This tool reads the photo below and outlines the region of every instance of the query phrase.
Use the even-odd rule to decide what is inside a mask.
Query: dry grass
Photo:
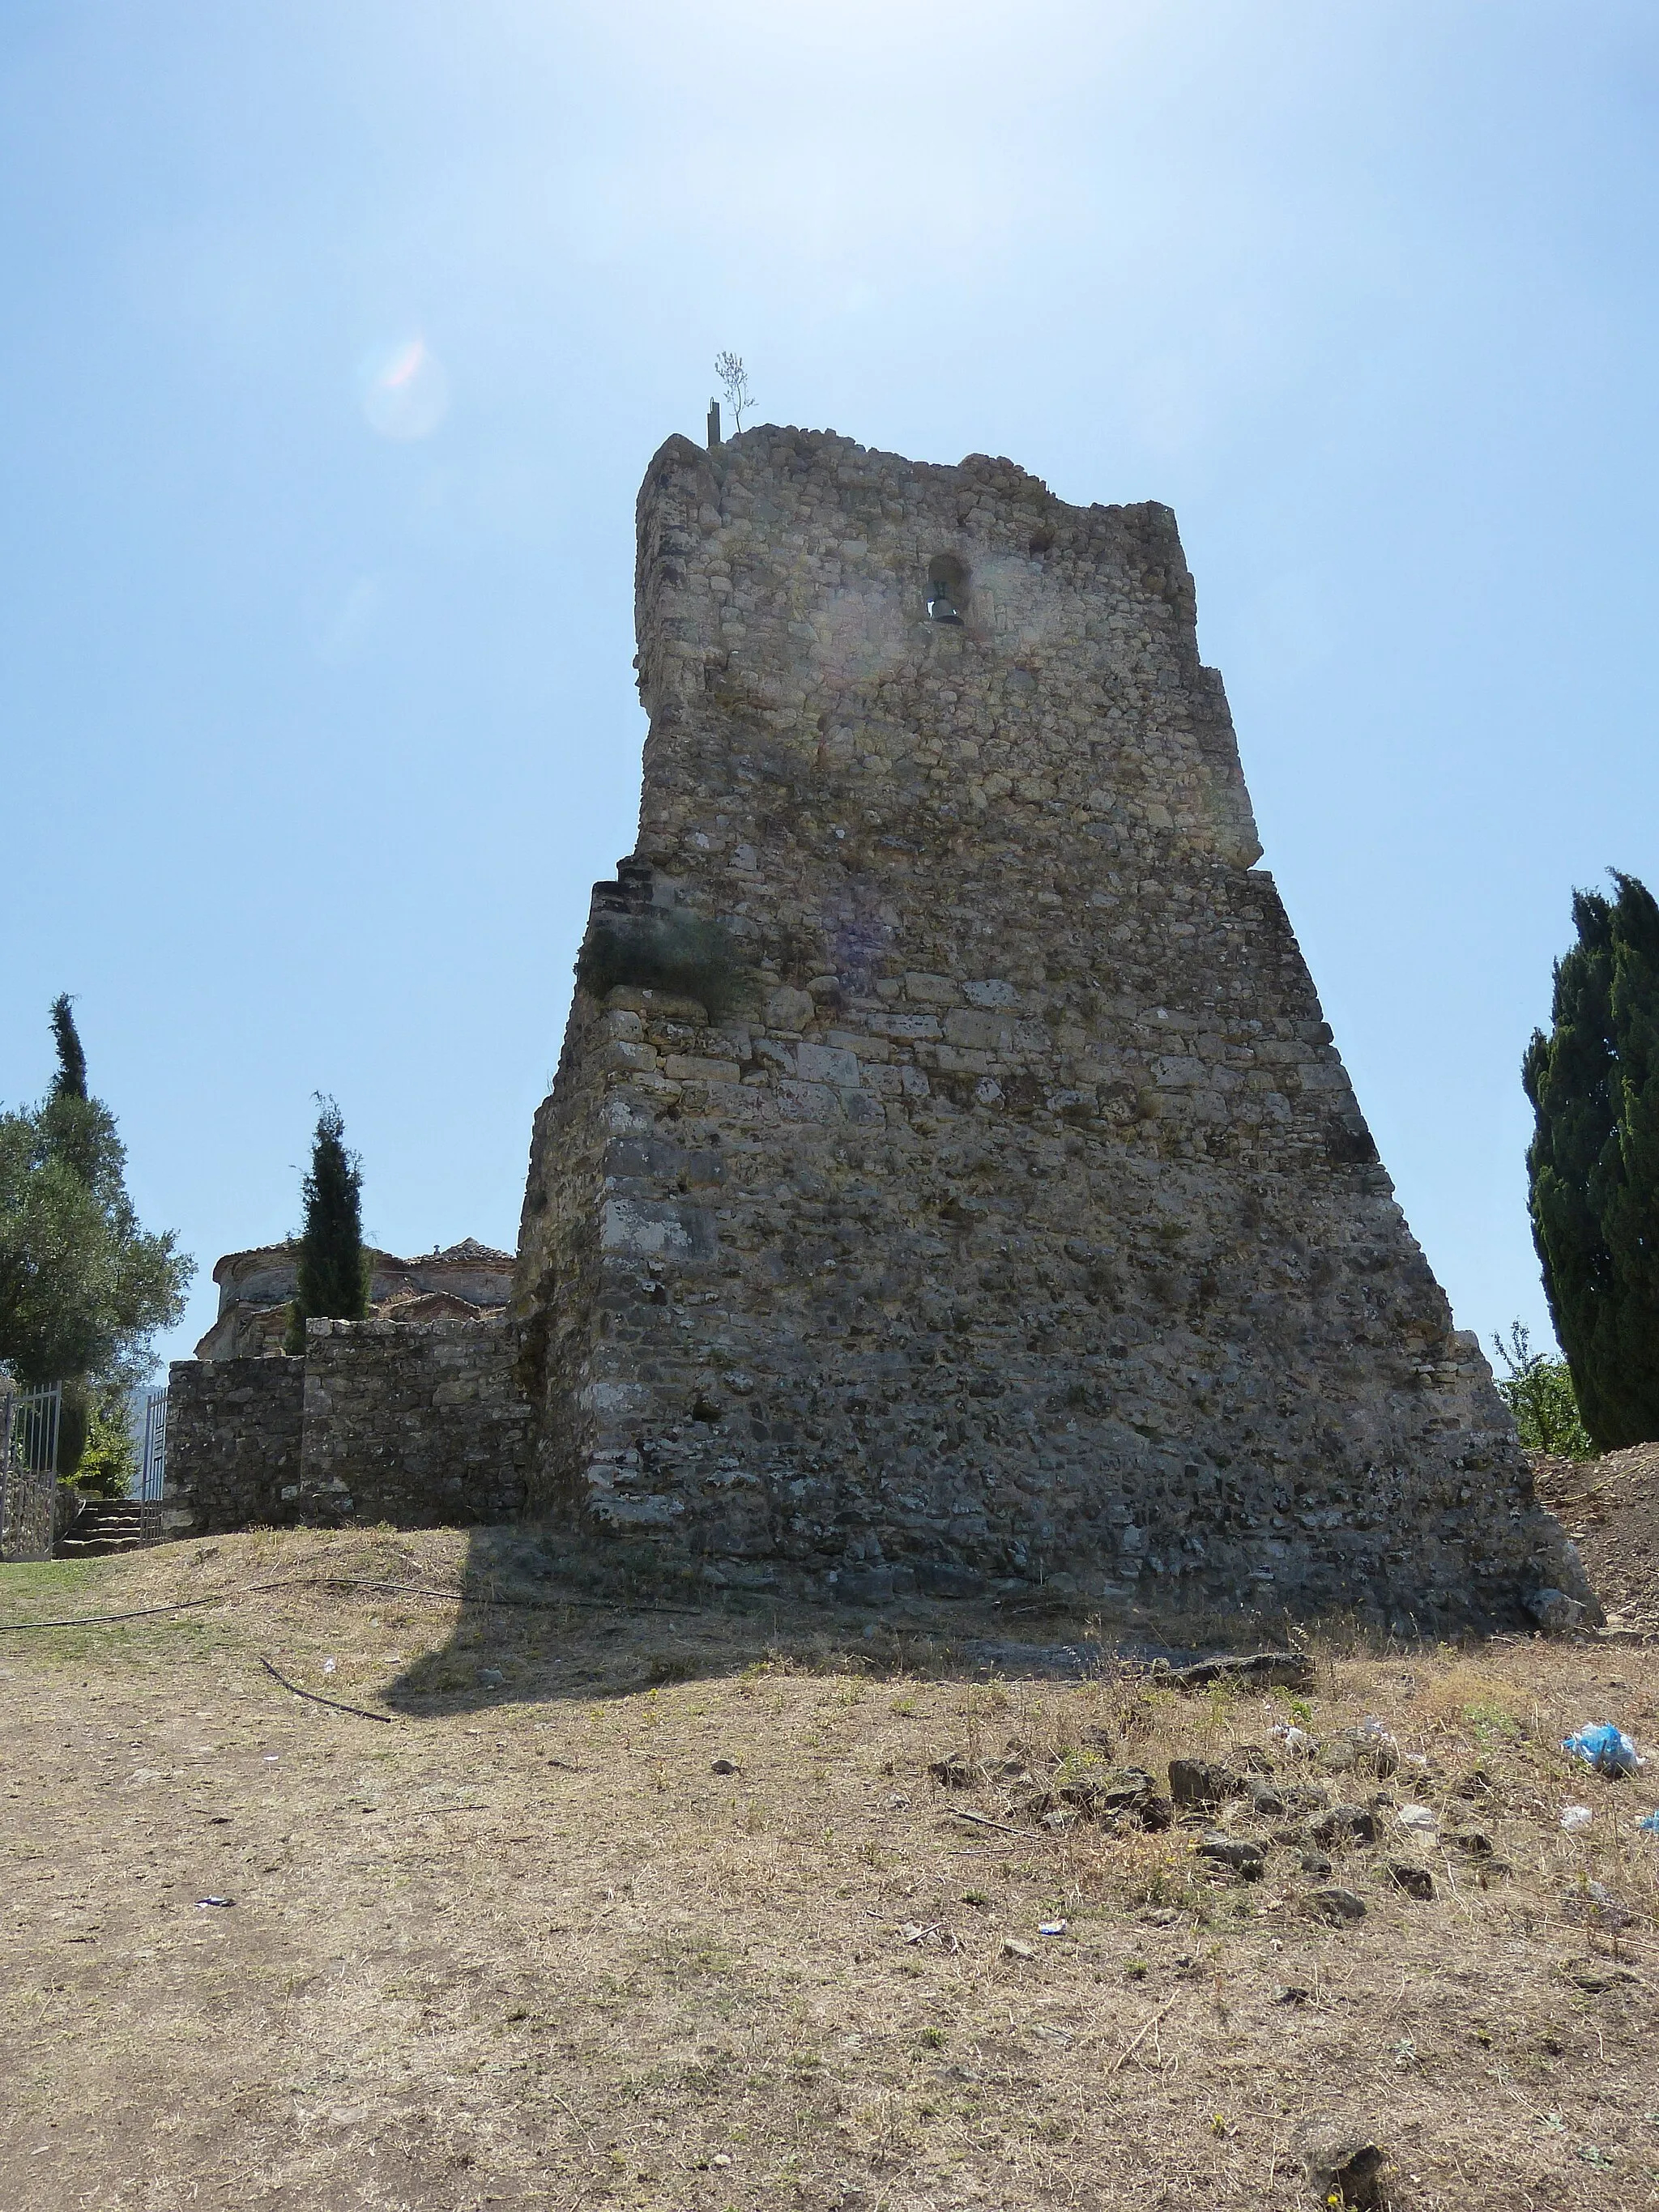
[[[471,1547],[492,1602],[412,1597],[346,1582],[453,1588],[469,1558],[463,1535],[243,1536],[82,1567],[0,1570],[0,1616],[46,1618],[306,1575],[330,1579],[123,1626],[3,1637],[7,1969],[0,1997],[0,2203],[9,2208],[370,2207],[905,2208],[1291,2208],[1308,2202],[1290,2141],[1309,2113],[1356,2113],[1379,2134],[1401,2212],[1631,2207],[1659,2203],[1659,2069],[1652,2039],[1657,1846],[1633,1832],[1654,1791],[1571,1769],[1554,1745],[1587,1717],[1659,1735],[1659,1668],[1649,1645],[1527,1644],[1368,1656],[1335,1642],[1306,1696],[1178,1695],[1112,1671],[1092,1681],[972,1678],[934,1624],[790,1613],[617,1614],[561,1603],[526,1553]],[[1270,1730],[1293,1718],[1323,1740],[1375,1713],[1423,1765],[1340,1787],[1419,1801],[1488,1835],[1503,1875],[1460,1849],[1413,1844],[1382,1808],[1387,1844],[1339,1856],[1335,1873],[1370,1908],[1347,1929],[1310,1919],[1297,1849],[1272,1846],[1261,1882],[1206,1872],[1188,1829],[1111,1836],[1095,1823],[1016,1834],[963,1820],[959,1806],[1024,1829],[1016,1777],[946,1792],[927,1772],[942,1753],[1077,1776],[1095,1762],[1271,1757],[1286,1784],[1305,1778]],[[386,1727],[299,1702],[258,1670],[259,1652],[305,1686],[393,1715]],[[1569,1915],[1593,1879],[1632,1915],[1615,1937]],[[1383,1861],[1416,1853],[1433,1869],[1437,1897],[1414,1903],[1387,1879]],[[1260,1836],[1274,1826],[1236,1801],[1223,1825]],[[1595,1808],[1588,1836],[1560,1832],[1566,1802]]]

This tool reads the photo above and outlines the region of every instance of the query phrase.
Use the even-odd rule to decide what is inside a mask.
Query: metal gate
[[[142,1455],[136,1492],[140,1510],[140,1540],[144,1544],[155,1543],[161,1536],[161,1510],[165,1488],[167,1391],[164,1389],[145,1394]]]
[[[0,1397],[0,1559],[8,1561],[44,1561],[52,1556],[58,1438],[61,1412],[61,1385],[54,1384],[25,1391],[11,1391]]]

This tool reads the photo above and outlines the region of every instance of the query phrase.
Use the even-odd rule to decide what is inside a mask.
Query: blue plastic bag
[[[1659,1835],[1659,1811],[1654,1811],[1638,1820],[1636,1825],[1638,1830]]]
[[[1609,1723],[1587,1725],[1563,1741],[1561,1748],[1602,1773],[1613,1776],[1634,1773],[1641,1763],[1632,1738]]]

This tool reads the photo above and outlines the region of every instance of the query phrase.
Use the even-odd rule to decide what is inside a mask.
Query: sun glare
[[[371,428],[381,435],[406,441],[425,438],[439,426],[447,410],[450,395],[447,374],[422,336],[416,335],[372,349],[359,365],[359,381],[365,416]]]

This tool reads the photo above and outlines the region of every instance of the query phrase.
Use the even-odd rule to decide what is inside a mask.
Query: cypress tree
[[[1589,1436],[1601,1451],[1659,1437],[1659,906],[1639,880],[1613,871],[1616,897],[1578,890],[1571,908],[1579,940],[1555,966],[1551,1033],[1535,1032],[1522,1062],[1522,1081],[1536,1116],[1528,1154],[1532,1224],[1548,1303]]]
[[[73,1000],[63,993],[52,1003],[50,1019],[59,1063],[40,1112],[42,1127],[51,1153],[90,1187],[97,1181],[115,1127],[103,1104],[89,1097],[86,1058],[72,1012]]]
[[[291,1306],[285,1348],[291,1352],[304,1352],[306,1321],[313,1316],[362,1320],[367,1311],[370,1267],[362,1244],[360,1199],[362,1176],[359,1157],[344,1147],[343,1118],[336,1103],[319,1096],[311,1166],[301,1184],[306,1218],[301,1240],[296,1296]]]
[[[86,1060],[72,1013],[72,998],[64,993],[52,1004],[51,1021],[60,1064],[52,1082],[52,1097],[85,1099],[88,1097]]]

